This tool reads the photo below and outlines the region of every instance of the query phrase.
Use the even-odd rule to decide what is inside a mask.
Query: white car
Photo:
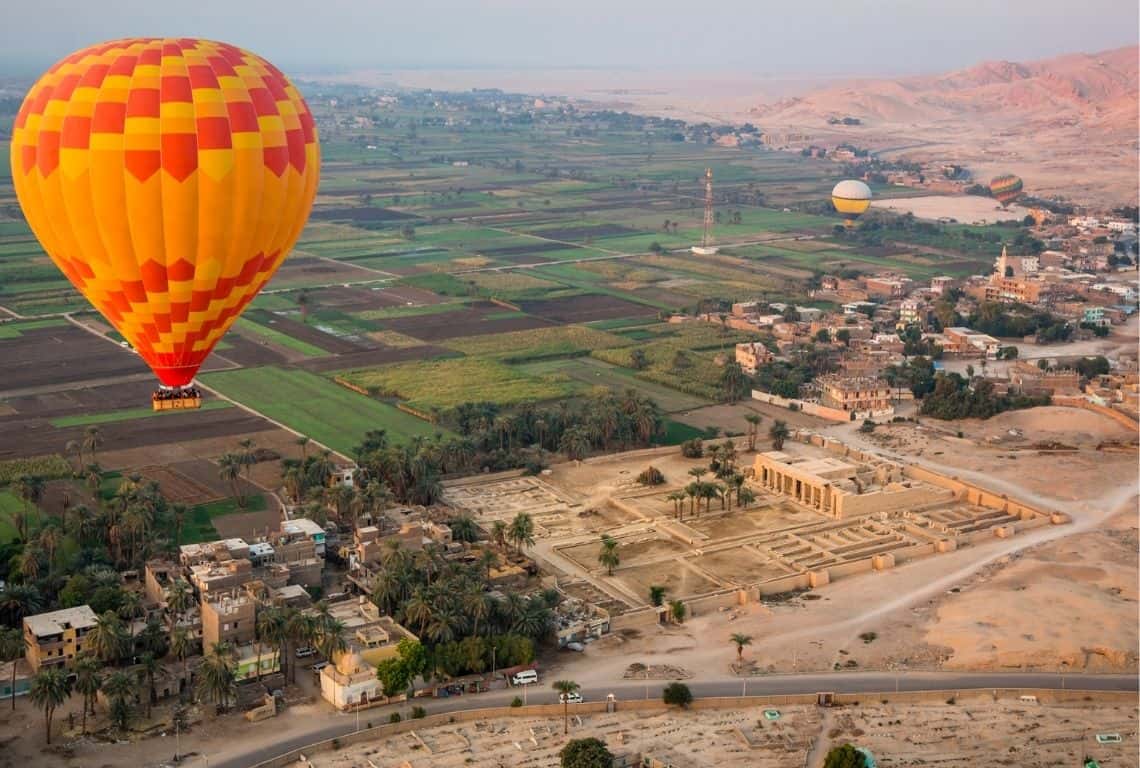
[[[575,704],[583,702],[583,697],[579,692],[575,691],[575,692],[559,694],[559,703],[565,704],[569,703],[573,703]]]
[[[301,647],[297,648],[295,654],[297,658],[305,658],[316,655],[316,649],[309,647]]]

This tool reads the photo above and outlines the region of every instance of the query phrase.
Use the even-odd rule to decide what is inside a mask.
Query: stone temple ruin
[[[913,464],[898,463],[804,430],[793,435],[780,450],[741,455],[741,465],[757,501],[742,508],[720,501],[692,503],[668,498],[691,480],[687,470],[701,462],[681,458],[675,449],[602,457],[584,463],[595,489],[570,481],[557,469],[548,477],[488,476],[449,483],[444,494],[449,504],[470,510],[483,527],[526,510],[534,518],[537,542],[531,553],[546,576],[567,594],[606,609],[614,629],[659,621],[659,610],[649,605],[649,586],[666,586],[670,599],[683,599],[692,614],[738,605],[770,595],[823,586],[835,578],[890,568],[916,558],[951,551],[997,537],[1004,538],[1033,527],[1067,522],[1069,518]],[[597,561],[601,533],[618,540],[621,562],[611,576]],[[633,479],[649,459],[666,469],[666,484],[646,488]]]

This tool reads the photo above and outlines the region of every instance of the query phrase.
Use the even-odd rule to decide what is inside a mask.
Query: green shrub
[[[412,708],[411,717],[413,719],[423,719],[426,715],[426,710],[421,706],[416,706]]]
[[[687,708],[694,698],[688,686],[683,683],[678,682],[674,682],[666,686],[663,692],[663,701],[668,705],[674,705],[683,708]]]

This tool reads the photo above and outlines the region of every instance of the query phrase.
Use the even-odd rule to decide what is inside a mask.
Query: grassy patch
[[[576,325],[568,325],[533,329],[497,334],[458,338],[448,341],[445,346],[472,356],[485,356],[509,362],[513,362],[586,353],[596,349],[605,349],[626,345],[629,341],[618,336]]]
[[[438,361],[419,361],[347,372],[342,375],[345,380],[379,394],[406,399],[411,406],[424,410],[452,408],[464,402],[489,401],[505,405],[551,400],[573,394],[576,388],[573,384],[559,377],[539,377],[530,375],[493,360],[472,358],[460,358]]]
[[[169,412],[156,412],[151,407],[146,407],[91,414],[80,414],[53,419],[49,422],[56,428],[63,428],[134,420],[137,419],[161,416]],[[198,410],[203,411],[215,410],[232,407],[228,401],[215,399],[204,402]]]
[[[182,543],[195,543],[216,540],[219,536],[212,522],[214,518],[236,513],[263,511],[266,507],[265,497],[259,493],[245,498],[246,506],[242,509],[235,498],[227,498],[191,507],[184,521],[182,537]]]
[[[201,376],[202,381],[226,395],[340,452],[349,454],[369,429],[386,429],[390,438],[396,442],[406,441],[417,435],[428,436],[439,431],[435,426],[384,403],[354,392],[312,373],[269,366],[256,368],[210,373]]]
[[[57,327],[65,326],[69,324],[65,319],[52,317],[39,320],[35,320],[22,322],[8,322],[0,324],[0,339],[12,339],[20,337],[23,332],[42,328]]]
[[[246,318],[238,318],[234,325],[239,332],[297,352],[308,357],[320,357],[329,355],[326,351],[316,346],[295,338],[276,330],[254,322]]]
[[[669,419],[665,423],[665,430],[664,443],[670,445],[678,445],[687,440],[695,438],[704,438],[706,435],[705,431],[691,425]]]
[[[5,543],[18,538],[18,531],[13,517],[18,513],[22,513],[25,508],[21,499],[13,492],[6,490],[0,490],[0,543]],[[37,510],[33,510],[28,521],[28,530],[34,530],[38,518]]]

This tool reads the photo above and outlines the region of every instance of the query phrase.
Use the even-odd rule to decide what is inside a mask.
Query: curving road
[[[972,690],[1026,688],[1114,691],[1138,691],[1138,678],[1134,675],[1117,675],[1033,673],[918,673],[849,672],[826,674],[774,675],[751,678],[726,678],[686,682],[695,697],[726,697],[743,695],[783,695],[821,692],[860,693],[937,690]],[[249,747],[243,751],[209,757],[208,765],[214,768],[245,768],[307,745],[351,733],[358,728],[357,714],[346,714],[327,725],[278,740],[270,746]],[[557,693],[539,683],[524,690],[518,688],[415,702],[430,714],[505,705],[516,696],[525,694],[528,704],[557,704]],[[601,700],[612,693],[618,701],[659,697],[668,681],[623,681],[582,691],[587,702]],[[359,714],[359,728],[369,723],[386,722],[390,713],[408,709],[407,702],[368,710]],[[187,760],[190,766],[207,764],[203,756]]]

